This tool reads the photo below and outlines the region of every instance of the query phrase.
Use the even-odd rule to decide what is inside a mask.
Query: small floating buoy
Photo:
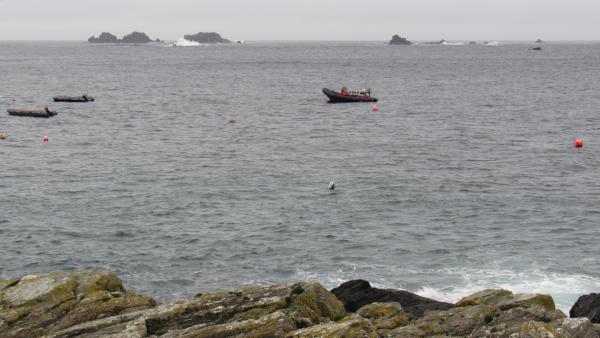
[[[332,180],[332,183],[331,181],[328,187],[328,189],[333,190],[335,190],[335,184]]]
[[[48,142],[49,141],[49,137],[46,135],[42,137],[43,142]]]
[[[228,120],[229,123],[236,123],[236,121],[235,117],[229,117]]]
[[[373,112],[377,112],[379,109],[380,108],[376,105],[373,105],[371,109]]]
[[[0,132],[0,140],[4,140],[6,137],[6,135],[4,133]]]
[[[578,148],[582,148],[583,146],[583,141],[580,139],[576,139],[575,142],[575,147]]]

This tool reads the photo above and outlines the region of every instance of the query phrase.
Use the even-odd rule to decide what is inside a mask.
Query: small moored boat
[[[59,113],[49,110],[47,107],[43,109],[7,109],[8,114],[12,116],[22,116],[31,117],[48,118],[56,115]]]
[[[87,102],[94,101],[94,98],[86,95],[85,95],[75,97],[69,96],[58,96],[54,97],[54,102]]]
[[[344,86],[340,93],[323,87],[323,92],[329,99],[329,103],[336,103],[359,102],[376,102],[379,100],[371,96],[371,89],[365,89],[358,91],[348,91]]]

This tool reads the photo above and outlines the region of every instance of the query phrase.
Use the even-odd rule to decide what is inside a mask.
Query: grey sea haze
[[[0,144],[0,276],[4,278],[97,266],[113,270],[123,278],[127,287],[162,300],[251,284],[315,279],[330,288],[352,278],[365,278],[377,286],[405,289],[438,299],[454,301],[464,295],[490,287],[553,294],[565,310],[582,294],[600,289],[600,189],[599,168],[600,44],[543,44],[543,52],[529,52],[527,43],[495,46],[387,46],[370,42],[325,43],[285,42],[172,48],[161,45],[95,45],[73,42],[0,42],[0,131],[8,135]],[[327,104],[320,88],[344,86],[355,88],[370,86],[380,99],[378,112],[372,112],[370,104]],[[47,106],[60,112],[52,119],[14,118],[3,112],[8,108]],[[97,97],[94,103],[78,104],[51,103],[52,95],[87,95]],[[573,148],[575,138],[584,139],[584,149]],[[336,191],[326,189],[332,179],[336,182]],[[226,122],[233,115],[238,123]]]

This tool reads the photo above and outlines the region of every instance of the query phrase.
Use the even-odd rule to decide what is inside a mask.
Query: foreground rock
[[[0,337],[35,337],[58,338],[83,337],[126,338],[157,337],[183,338],[202,337],[214,338],[231,337],[297,338],[320,337],[466,337],[529,338],[543,337],[566,338],[599,337],[600,329],[587,318],[570,319],[555,308],[553,299],[547,295],[531,294],[517,294],[504,290],[488,290],[463,298],[454,307],[444,310],[424,310],[420,317],[411,318],[409,311],[399,302],[373,302],[356,309],[356,313],[347,313],[342,303],[331,293],[316,283],[303,283],[242,288],[238,290],[200,294],[193,298],[160,305],[149,298],[137,295],[124,289],[120,280],[112,273],[97,268],[73,273],[55,273],[43,276],[29,276],[13,280],[0,280]],[[366,281],[355,281],[343,285],[357,287],[361,290],[375,290]],[[390,292],[396,298],[396,290],[379,290]]]
[[[150,298],[139,296],[124,289],[121,282],[114,274],[101,270],[86,270],[73,273],[55,273],[43,276],[32,276],[14,280],[0,280],[0,337],[143,337],[152,336],[175,337],[231,337],[235,336],[266,337],[283,337],[299,329],[344,318],[346,313],[342,304],[335,296],[316,283],[304,283],[245,288],[232,292],[216,292],[159,306]]]
[[[591,320],[593,323],[600,324],[600,294],[596,293],[592,293],[592,294],[581,296],[570,310],[570,316],[574,318],[585,317]]]
[[[407,39],[398,35],[394,35],[388,44],[391,45],[412,45],[412,42],[407,40]]]
[[[0,337],[36,337],[66,329],[78,324],[116,315],[122,315],[156,306],[156,302],[152,299],[129,292],[124,289],[120,279],[114,274],[101,270],[86,270],[75,273],[54,273],[43,276],[27,276],[18,280],[0,281]]]
[[[217,33],[213,32],[199,32],[199,33],[191,35],[185,35],[184,38],[185,40],[192,41],[200,43],[231,43],[231,41],[223,38]]]
[[[346,310],[350,312],[355,312],[361,307],[376,302],[398,302],[411,318],[423,317],[425,311],[434,310],[446,310],[452,308],[452,304],[437,301],[416,295],[407,291],[399,290],[372,288],[368,281],[361,280],[356,280],[347,282],[330,291],[334,294],[342,301]]]

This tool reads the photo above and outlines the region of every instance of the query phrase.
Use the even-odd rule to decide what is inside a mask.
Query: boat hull
[[[365,102],[378,102],[378,99],[373,97],[368,96],[348,95],[341,95],[341,93],[325,88],[323,88],[323,92],[328,98],[330,103],[342,103]]]
[[[48,118],[56,115],[59,114],[53,111],[40,110],[32,109],[8,109],[7,111],[9,115],[14,116],[34,117],[41,118]]]
[[[58,96],[53,98],[54,100],[54,102],[82,102],[80,103],[94,101],[94,98],[90,97],[82,97],[84,96],[78,97],[62,96]]]

